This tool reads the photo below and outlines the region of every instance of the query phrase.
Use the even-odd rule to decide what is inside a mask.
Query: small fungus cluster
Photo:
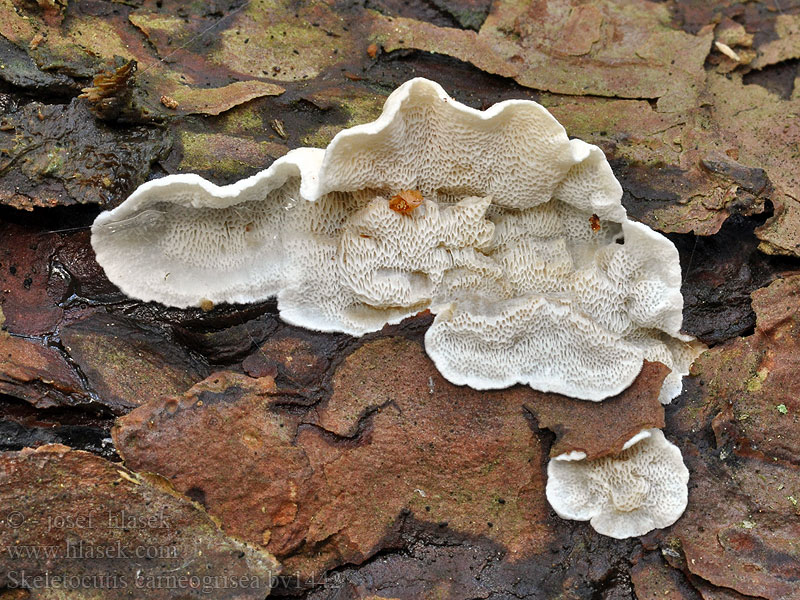
[[[666,404],[680,392],[681,382],[698,350],[692,339],[680,333],[682,317],[681,277],[677,251],[668,238],[626,217],[621,188],[600,148],[568,137],[564,129],[542,106],[530,101],[505,101],[480,112],[454,101],[437,83],[415,78],[391,93],[378,120],[340,132],[326,149],[297,148],[255,176],[221,188],[193,174],[169,176],[143,184],[120,206],[96,218],[91,241],[108,278],[132,297],[179,307],[222,302],[252,302],[275,296],[284,321],[315,330],[362,335],[427,309],[436,316],[425,337],[426,350],[445,379],[479,389],[501,389],[517,383],[597,402],[624,391],[638,375],[644,360],[661,362],[671,369],[659,397]],[[569,518],[593,518],[575,504],[581,496],[563,490],[594,480],[585,471],[608,469],[614,460],[625,462],[646,482],[624,497],[649,499],[666,485],[640,468],[642,460],[677,470],[668,453],[649,451],[661,433],[651,433],[619,457],[601,463],[558,461],[549,478],[564,481],[547,494],[554,506],[563,499],[570,507],[556,510]],[[632,500],[612,505],[644,524]],[[601,486],[592,484],[591,506],[602,513]],[[654,527],[666,525],[665,512],[651,520]],[[583,479],[565,470],[580,465]],[[641,526],[615,529],[616,533],[642,530]]]
[[[590,460],[565,454],[556,457],[548,463],[546,494],[549,502],[559,516],[566,519],[589,520],[593,528],[601,534],[620,539],[643,535],[654,529],[669,526],[679,518],[687,506],[689,472],[683,463],[680,450],[666,439],[660,429],[649,429],[641,432],[627,442],[621,453]]]

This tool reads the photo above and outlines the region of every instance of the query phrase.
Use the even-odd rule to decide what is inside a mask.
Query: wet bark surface
[[[169,0],[0,0],[0,501],[0,598],[58,598],[66,583],[41,585],[43,574],[73,575],[71,598],[162,597],[257,598],[267,596],[338,600],[362,598],[800,599],[800,477],[797,445],[800,438],[800,282],[800,3],[790,1],[618,3],[471,1],[264,2],[224,1],[190,4]],[[361,338],[307,331],[281,322],[274,302],[179,310],[128,298],[108,282],[91,249],[88,227],[100,211],[118,205],[139,183],[170,173],[196,172],[222,185],[256,173],[295,147],[324,147],[340,129],[375,119],[392,89],[414,75],[435,79],[456,99],[480,110],[512,97],[544,104],[573,135],[603,148],[624,189],[623,202],[631,217],[669,235],[679,250],[684,280],[684,331],[710,345],[684,381],[684,393],[663,409],[657,400],[664,367],[651,363],[622,395],[598,405],[522,388],[480,393],[451,385],[439,375],[420,344],[432,317],[425,313]],[[554,514],[544,496],[548,457],[575,449],[596,457],[615,451],[639,429],[661,426],[682,452],[691,474],[688,510],[675,525],[640,538],[616,541]],[[63,556],[79,540],[88,549],[178,548],[179,557]],[[98,577],[113,571],[128,575],[129,588],[99,591]],[[188,578],[136,589],[136,582],[177,568]],[[107,516],[124,512],[140,527],[109,528]],[[103,526],[86,526],[67,516],[104,514]],[[170,528],[152,527],[165,512],[172,520]],[[222,574],[252,583],[232,588]]]

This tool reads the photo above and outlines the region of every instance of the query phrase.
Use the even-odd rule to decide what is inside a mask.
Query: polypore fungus
[[[326,149],[294,149],[262,173],[221,188],[195,175],[173,175],[144,184],[116,209],[99,215],[93,227],[92,245],[110,280],[131,296],[179,307],[208,303],[251,302],[276,296],[282,319],[305,328],[361,335],[429,308],[437,316],[426,336],[427,351],[447,380],[480,388],[502,388],[518,383],[595,402],[623,391],[637,375],[644,359],[662,361],[674,371],[661,392],[664,403],[676,395],[695,352],[680,332],[682,304],[677,250],[664,236],[628,219],[621,203],[622,191],[600,148],[567,137],[565,130],[543,107],[531,101],[506,101],[479,112],[453,100],[434,82],[416,78],[399,87],[388,99],[378,120],[340,132]]]
[[[649,429],[631,438],[620,454],[587,461],[576,452],[555,457],[548,463],[546,493],[548,501],[562,519],[589,520],[592,527],[599,533],[619,539],[643,535],[652,530],[669,526],[681,516],[687,505],[689,473],[682,460],[680,450],[666,439],[659,429]]]

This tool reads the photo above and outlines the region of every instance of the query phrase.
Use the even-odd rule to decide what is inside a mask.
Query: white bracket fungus
[[[252,302],[276,296],[283,320],[312,329],[361,335],[429,308],[437,316],[426,336],[427,351],[447,380],[487,390],[524,382],[537,389],[597,401],[622,392],[639,373],[644,359],[661,361],[674,371],[661,392],[664,403],[676,395],[695,353],[688,339],[680,334],[682,306],[678,253],[668,238],[626,218],[620,186],[600,148],[567,137],[565,130],[545,108],[531,101],[505,101],[481,112],[454,101],[434,82],[414,78],[389,96],[377,121],[340,132],[326,149],[294,149],[262,173],[221,188],[195,175],[175,175],[145,183],[118,207],[97,217],[91,243],[110,280],[132,297],[179,307],[224,302]]]
[[[659,429],[650,429],[639,433],[630,440],[620,454],[586,461],[579,456],[561,455],[548,462],[546,493],[548,501],[562,519],[589,520],[591,525],[598,533],[619,539],[643,535],[654,529],[666,527],[673,524],[681,515],[687,506],[689,473],[682,460],[680,450],[666,439]]]

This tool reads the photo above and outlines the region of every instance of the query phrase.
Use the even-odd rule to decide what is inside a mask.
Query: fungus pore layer
[[[678,519],[687,506],[689,473],[682,460],[680,450],[666,439],[659,429],[648,429],[633,437],[620,454],[585,461],[577,452],[556,457],[548,463],[547,500],[559,516],[566,519],[587,520],[598,533],[620,539],[643,535],[654,529],[667,527]]]
[[[506,101],[480,112],[452,100],[437,83],[417,78],[399,87],[388,99],[378,120],[340,132],[326,149],[295,149],[258,175],[221,188],[195,175],[173,175],[144,184],[116,209],[99,215],[93,227],[92,244],[110,280],[132,297],[182,307],[208,302],[250,302],[277,296],[282,319],[305,328],[361,335],[429,308],[437,316],[426,336],[426,349],[446,379],[482,389],[507,387],[517,382],[595,402],[623,391],[638,374],[644,358],[663,362],[674,371],[661,392],[664,403],[676,395],[695,353],[680,332],[682,303],[677,249],[664,236],[626,218],[619,186],[600,148],[567,137],[565,130],[543,107],[531,101]],[[415,202],[399,205],[394,197],[410,189],[422,193],[405,195]]]

